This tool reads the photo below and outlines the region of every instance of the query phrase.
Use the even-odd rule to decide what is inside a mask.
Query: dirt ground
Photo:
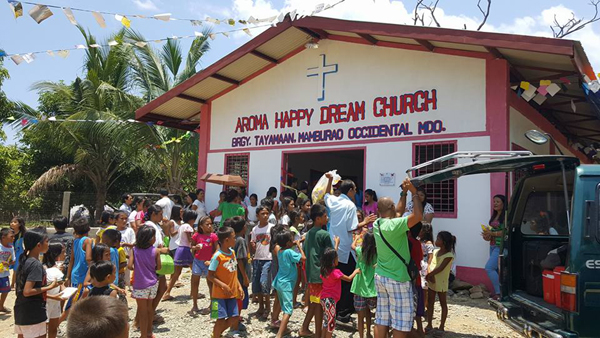
[[[444,337],[452,338],[501,337],[521,337],[516,333],[507,326],[497,320],[495,312],[488,306],[485,300],[473,300],[465,296],[456,295],[449,298],[449,313]],[[189,297],[190,287],[190,272],[184,270],[182,277],[183,286],[173,290],[172,294],[176,299],[160,303],[158,313],[165,319],[165,323],[155,327],[154,333],[157,338],[168,337],[187,338],[210,337],[214,321],[207,316],[200,316],[192,317],[187,313],[191,308],[191,301]],[[250,304],[250,308],[242,313],[248,331],[241,337],[274,337],[276,332],[269,329],[269,322],[259,320],[251,314],[258,308],[255,304]],[[11,314],[0,314],[0,338],[9,337],[14,337],[14,320]],[[297,332],[304,318],[304,313],[299,309],[294,311],[290,321],[289,327],[292,331],[291,337],[298,337]],[[358,338],[358,333],[339,328],[334,332],[334,336]],[[130,319],[135,316],[135,303],[134,299],[129,299]],[[11,292],[6,302],[6,306],[12,310],[14,302],[14,292]],[[436,326],[440,317],[439,304],[437,304],[434,319],[434,326]],[[205,281],[201,280],[200,292],[208,295],[208,291]],[[64,322],[60,328],[59,337],[66,337],[65,332],[66,325]],[[140,337],[139,331],[131,329],[129,337]],[[208,299],[202,299],[198,301],[201,307],[208,304]],[[226,332],[225,336],[233,336]],[[353,317],[353,324],[357,319]],[[314,331],[314,327],[310,328]]]

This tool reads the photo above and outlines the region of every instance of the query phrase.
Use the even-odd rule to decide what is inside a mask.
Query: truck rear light
[[[544,165],[546,164],[536,164],[538,165],[533,165],[533,170],[536,171],[540,170],[544,170],[546,166]]]
[[[571,312],[575,312],[577,308],[577,275],[562,271],[561,276],[561,308]]]

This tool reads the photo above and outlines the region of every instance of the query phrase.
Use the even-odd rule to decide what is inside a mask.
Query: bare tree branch
[[[435,3],[431,3],[428,5],[422,3],[422,1],[420,1],[421,3],[420,5],[422,9],[425,9],[429,11],[432,19],[435,23],[437,27],[442,27],[435,16],[435,11],[439,2],[439,0],[436,0]]]
[[[481,29],[484,25],[489,17],[492,0],[487,0],[487,7],[485,11],[483,9],[481,6],[481,0],[478,0],[477,6],[479,10],[483,15],[483,20],[477,29],[477,31],[481,30]]]
[[[590,19],[584,22],[584,18],[578,19],[575,16],[572,12],[572,17],[564,23],[559,23],[556,15],[554,15],[554,22],[552,26],[550,26],[551,29],[555,38],[563,38],[568,35],[578,31],[582,29],[586,26],[590,24],[595,22],[600,21],[599,10],[600,0],[591,0],[589,5],[594,7],[594,16]]]
[[[414,12],[413,24],[416,25],[419,21],[423,27],[424,25],[424,14],[421,14],[419,17],[419,11],[418,11],[421,7],[424,0],[418,0],[415,7]]]

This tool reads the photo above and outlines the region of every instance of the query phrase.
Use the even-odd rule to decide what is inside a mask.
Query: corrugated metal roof
[[[208,77],[202,81],[186,90],[184,94],[199,98],[206,100],[228,88],[232,86],[232,84],[218,80],[212,77]]]
[[[240,81],[270,64],[269,62],[251,54],[247,54],[235,62],[229,65],[218,72],[218,74]]]
[[[292,27],[283,32],[274,38],[266,42],[255,50],[277,59],[282,58],[291,52],[307,43],[311,38],[309,35],[296,28]]]
[[[166,102],[160,106],[156,108],[153,112],[160,115],[168,117],[176,118],[184,120],[189,118],[199,112],[201,107],[201,104],[187,100],[176,97],[173,99]]]
[[[431,41],[432,42],[430,43],[436,47],[453,49],[470,51],[483,52],[487,52],[487,50],[482,46],[477,45],[463,44],[451,43],[435,41]]]
[[[414,40],[415,39],[396,37],[380,35],[372,35],[376,40],[383,41],[401,43],[415,45],[419,45],[419,43]]]

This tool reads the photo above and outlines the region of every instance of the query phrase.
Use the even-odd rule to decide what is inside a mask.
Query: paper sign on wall
[[[380,173],[380,186],[394,186],[395,184],[395,177],[396,177],[395,173]]]

